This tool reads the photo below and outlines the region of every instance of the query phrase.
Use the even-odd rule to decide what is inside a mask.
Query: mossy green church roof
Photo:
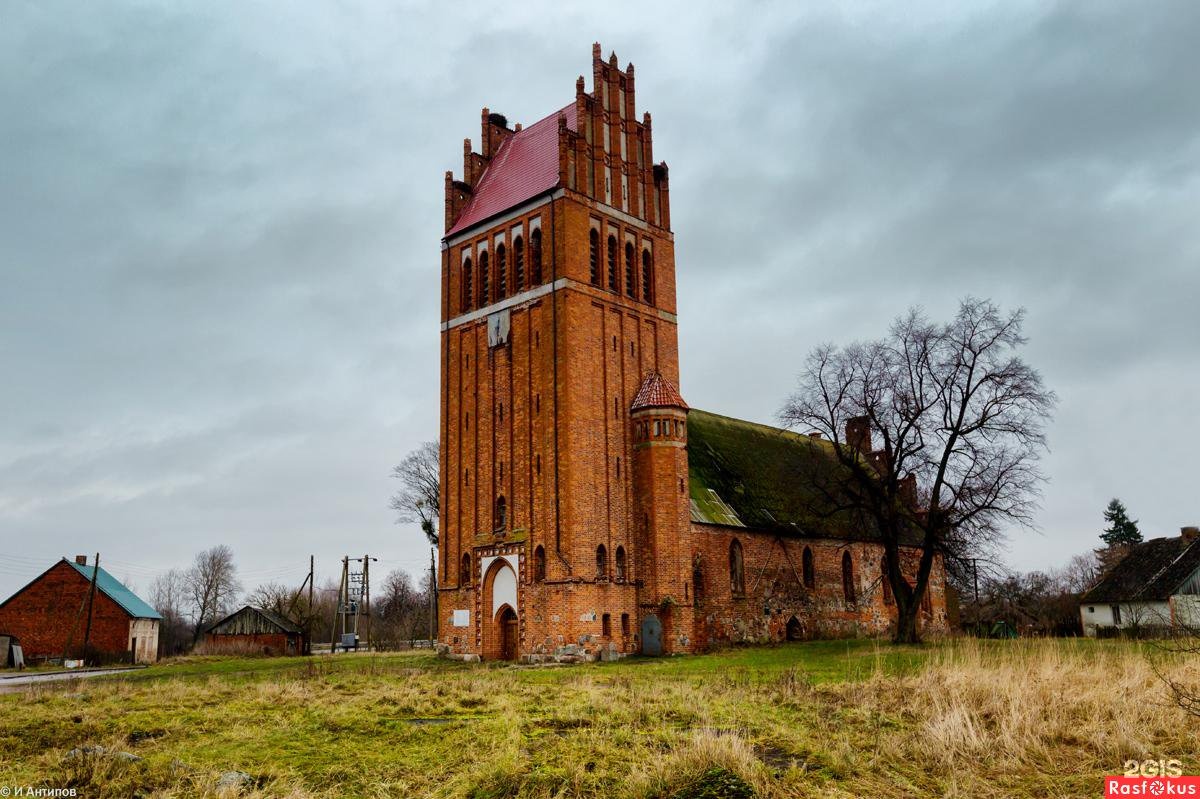
[[[832,485],[840,467],[835,460],[831,442],[776,428],[693,409],[688,414],[687,427],[691,515],[694,522],[774,531],[794,536],[828,537],[871,540],[877,537],[872,525],[854,522],[846,512],[833,512],[824,486]]]

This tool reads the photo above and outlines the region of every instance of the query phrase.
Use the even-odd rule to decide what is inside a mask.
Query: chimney
[[[1200,538],[1200,527],[1194,526],[1186,526],[1181,528],[1181,535],[1184,540],[1189,543],[1196,541],[1199,536]]]
[[[75,555],[75,564],[87,566],[87,555]]]
[[[872,452],[871,434],[868,417],[860,416],[849,419],[845,425],[845,439],[848,446],[863,453],[868,453]]]

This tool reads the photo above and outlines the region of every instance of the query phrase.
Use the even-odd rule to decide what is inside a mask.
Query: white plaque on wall
[[[452,625],[456,627],[468,627],[470,624],[470,611],[467,609],[457,609],[453,611]]]

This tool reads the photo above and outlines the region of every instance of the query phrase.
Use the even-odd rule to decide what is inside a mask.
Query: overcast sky
[[[233,546],[247,589],[271,578],[299,583],[315,553],[320,574],[333,575],[343,554],[372,553],[381,571],[425,567],[429,550],[417,528],[393,524],[389,468],[420,441],[437,435],[439,257],[445,169],[461,174],[461,139],[478,139],[482,105],[527,125],[570,101],[596,41],[637,67],[638,110],[654,114],[655,157],[669,162],[678,275],[682,392],[693,407],[772,423],[809,348],[883,334],[890,319],[915,302],[944,319],[966,293],[1028,308],[1028,357],[1060,397],[1039,532],[1013,531],[1008,556],[1016,569],[1049,568],[1097,544],[1105,502],[1119,495],[1150,538],[1200,521],[1196,476],[1200,399],[1200,89],[1200,3],[889,4],[832,9],[797,3],[703,10],[698,4],[573,12],[556,3],[523,2],[474,13],[449,3],[420,6],[295,3],[90,4],[6,3],[0,46],[0,598],[64,555],[91,552],[144,593],[158,570],[187,565],[196,551],[221,542]]]

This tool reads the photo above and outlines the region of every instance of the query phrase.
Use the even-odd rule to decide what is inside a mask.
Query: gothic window
[[[618,546],[616,550],[615,561],[615,574],[616,580],[621,581],[626,580],[626,554],[623,546]]]
[[[736,595],[740,595],[744,593],[745,588],[744,579],[744,567],[742,546],[738,540],[734,539],[731,543],[729,553],[729,565],[731,589],[732,593]]]
[[[630,633],[630,617],[628,613],[623,613],[621,616],[621,633],[623,637],[628,637]]]
[[[530,266],[532,274],[532,283],[539,286],[543,281],[542,258],[542,234],[540,228],[532,231],[530,235]]]
[[[607,551],[604,545],[602,544],[597,547],[596,554],[596,575],[597,579],[606,579],[607,575]]]
[[[615,236],[609,235],[607,245],[608,277],[608,286],[609,290],[619,293],[618,277],[617,250],[617,242]]]
[[[817,576],[816,569],[813,568],[813,557],[812,550],[805,546],[804,553],[801,557],[801,562],[802,572],[804,576],[804,587],[810,590],[817,587]]]
[[[520,292],[524,290],[525,286],[525,261],[523,244],[521,236],[517,236],[513,242],[514,280],[514,292]]]
[[[496,500],[495,507],[495,530],[499,532],[505,531],[507,526],[507,505],[505,497],[502,495]]]
[[[488,254],[486,251],[479,254],[479,306],[484,307],[490,303],[489,269],[488,258]]]
[[[507,252],[504,244],[499,244],[496,250],[496,265],[497,299],[502,299],[507,296]]]
[[[652,256],[650,250],[643,250],[642,257],[642,292],[644,301],[648,303],[653,303],[653,269]]]
[[[546,559],[544,547],[540,545],[535,548],[533,563],[533,580],[539,582],[544,581],[546,577]]]
[[[883,599],[885,605],[890,605],[894,604],[894,598],[892,592],[892,588],[888,577],[886,555],[881,560],[880,569]]]
[[[472,263],[470,258],[466,258],[463,263],[462,286],[462,300],[461,305],[464,312],[469,311],[472,306],[473,295],[472,276]]]
[[[461,558],[461,562],[459,580],[460,586],[469,586],[471,582],[472,571],[471,566],[471,557],[469,553],[464,553]]]
[[[843,552],[842,563],[842,578],[844,598],[847,603],[854,603],[856,599],[853,570],[853,564],[850,551]]]
[[[602,636],[607,638],[611,636],[611,615],[605,612],[602,616]]]
[[[590,268],[590,281],[594,285],[600,286],[600,251],[599,234],[597,230],[593,228],[590,232],[589,240],[590,248],[589,252],[590,258],[589,262]]]
[[[633,244],[630,242],[626,242],[625,251],[625,291],[628,296],[636,299],[637,295],[635,277],[635,253]]]

